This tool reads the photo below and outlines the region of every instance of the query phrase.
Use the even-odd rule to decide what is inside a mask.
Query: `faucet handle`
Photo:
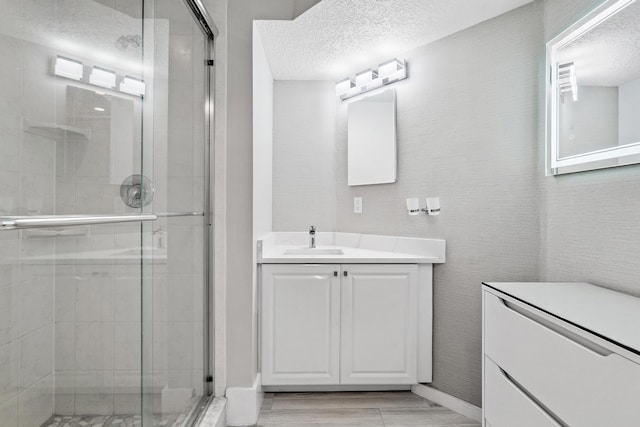
[[[309,233],[313,235],[313,233],[314,235],[316,231],[316,227],[312,225],[312,226],[309,227]]]

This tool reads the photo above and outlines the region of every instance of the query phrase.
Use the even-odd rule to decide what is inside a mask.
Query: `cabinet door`
[[[340,288],[340,265],[262,265],[261,328],[262,356],[261,360],[263,385],[296,385],[339,384]]]
[[[413,384],[417,382],[417,265],[343,265],[341,309],[341,384]]]

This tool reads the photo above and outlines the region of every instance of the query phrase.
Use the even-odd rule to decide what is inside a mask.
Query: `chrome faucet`
[[[309,248],[316,248],[316,230],[315,226],[310,226],[309,229],[309,235],[310,239]]]

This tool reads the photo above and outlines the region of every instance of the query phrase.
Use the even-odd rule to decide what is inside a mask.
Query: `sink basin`
[[[341,249],[333,248],[298,248],[296,249],[289,249],[284,251],[284,255],[340,255],[344,255],[344,253]]]

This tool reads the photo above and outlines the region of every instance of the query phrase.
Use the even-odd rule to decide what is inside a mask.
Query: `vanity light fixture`
[[[120,84],[119,88],[121,92],[123,92],[134,95],[141,96],[145,95],[145,89],[146,89],[144,81],[129,76],[125,76]]]
[[[574,101],[578,101],[578,90],[575,65],[572,61],[568,63],[558,65],[558,86],[560,93],[571,93]]]
[[[406,198],[406,207],[409,215],[414,216],[418,215],[423,212],[427,215],[432,216],[436,216],[440,214],[440,202],[439,197],[430,197],[426,199],[426,208],[420,208],[419,198]]]
[[[336,94],[340,99],[344,100],[378,88],[407,78],[406,62],[395,58],[379,65],[377,69],[371,68],[360,72],[355,75],[355,80],[350,77],[336,83]]]
[[[349,77],[336,83],[336,96],[340,96],[346,93],[355,86],[355,81],[351,78]]]
[[[94,66],[92,69],[89,79],[89,81],[91,84],[111,89],[115,88],[116,84],[116,73],[114,72],[100,67]]]
[[[371,82],[378,77],[377,71],[372,69],[367,69],[356,74],[355,81],[356,86],[360,87],[365,86]]]
[[[54,70],[54,74],[58,76],[67,78],[75,80],[81,80],[83,77],[83,66],[82,62],[77,61],[67,58],[61,56],[57,56],[55,61]]]

